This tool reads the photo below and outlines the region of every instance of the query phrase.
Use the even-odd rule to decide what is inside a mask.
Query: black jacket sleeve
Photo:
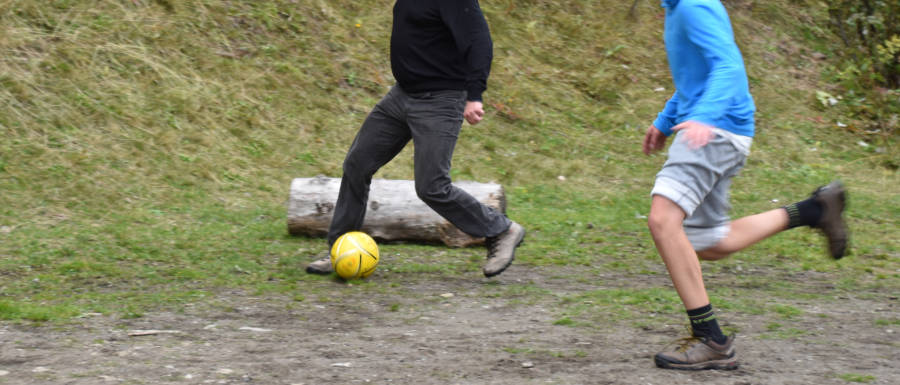
[[[440,6],[441,18],[451,31],[454,40],[467,65],[466,88],[468,101],[482,101],[482,93],[486,90],[493,54],[493,46],[488,26],[477,0],[455,0],[451,1],[439,1]]]

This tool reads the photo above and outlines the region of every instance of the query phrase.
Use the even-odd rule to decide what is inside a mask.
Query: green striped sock
[[[822,208],[820,203],[811,198],[805,200],[787,205],[783,207],[787,212],[789,218],[788,229],[801,226],[806,226],[815,227],[821,218],[822,214]]]
[[[724,343],[727,339],[721,330],[719,326],[715,315],[710,304],[696,309],[688,310],[687,312],[692,328],[692,332],[695,337],[707,337],[718,343]]]

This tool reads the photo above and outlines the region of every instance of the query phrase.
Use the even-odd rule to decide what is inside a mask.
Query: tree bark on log
[[[374,179],[371,185],[365,220],[361,230],[380,241],[411,241],[440,242],[453,247],[463,247],[483,243],[484,239],[473,237],[463,232],[439,215],[418,198],[415,192],[414,181],[408,180],[396,180]],[[340,178],[319,177],[311,178],[297,178],[292,181],[287,213],[288,230],[291,235],[326,236],[331,221],[340,186]],[[468,181],[460,181],[453,184],[467,192],[480,202],[504,213],[506,209],[505,194],[501,185],[492,183],[483,183]]]

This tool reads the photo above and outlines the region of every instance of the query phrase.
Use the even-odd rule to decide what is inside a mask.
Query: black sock
[[[707,337],[720,344],[724,343],[727,339],[724,335],[719,326],[715,315],[710,304],[696,309],[686,310],[691,324],[693,336],[698,337]]]
[[[818,223],[822,216],[822,208],[820,203],[815,201],[812,197],[803,201],[798,202],[782,207],[788,212],[789,220],[788,229],[801,226],[808,226],[813,227]]]

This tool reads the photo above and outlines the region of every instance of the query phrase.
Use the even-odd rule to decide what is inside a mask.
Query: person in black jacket
[[[415,189],[419,198],[462,231],[475,237],[484,237],[488,248],[487,261],[483,268],[484,275],[490,277],[501,273],[512,263],[515,250],[524,238],[525,230],[502,213],[481,203],[469,194],[453,185],[449,174],[453,152],[464,118],[470,125],[478,124],[484,117],[482,94],[486,89],[492,58],[492,42],[488,26],[477,0],[398,0],[394,6],[390,53],[392,72],[397,82],[367,116],[345,158],[340,189],[328,235],[329,245],[346,232],[360,229],[363,224],[371,180],[374,173],[398,154],[412,138],[415,147],[414,162]],[[329,274],[334,270],[328,257],[313,261],[307,268],[308,273]]]

